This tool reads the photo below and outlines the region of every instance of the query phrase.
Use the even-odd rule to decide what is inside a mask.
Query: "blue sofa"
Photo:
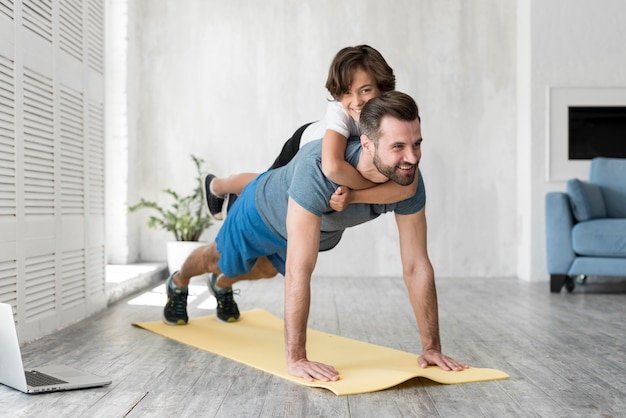
[[[570,293],[575,287],[574,277],[605,276],[626,277],[626,158],[606,158],[598,157],[591,160],[589,182],[571,178],[567,183],[567,192],[551,192],[546,195],[545,206],[547,266],[550,277],[551,292],[559,293],[564,285]]]

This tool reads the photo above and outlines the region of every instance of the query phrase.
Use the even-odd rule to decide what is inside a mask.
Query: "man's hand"
[[[350,203],[351,197],[351,193],[352,193],[351,189],[345,186],[339,186],[335,191],[331,197],[329,203],[332,209],[338,212],[343,211]]]
[[[425,351],[422,355],[418,357],[418,362],[421,367],[425,368],[430,365],[434,365],[439,366],[442,370],[449,371],[460,371],[468,368],[469,366],[463,363],[444,355],[437,351]]]
[[[311,383],[314,379],[321,381],[336,381],[340,379],[338,371],[332,366],[317,362],[309,361],[305,359],[294,362],[288,362],[287,364],[288,372],[292,375],[303,378]]]

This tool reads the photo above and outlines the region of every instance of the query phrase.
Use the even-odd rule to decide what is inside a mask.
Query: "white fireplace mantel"
[[[587,178],[589,171],[590,160],[568,160],[568,111],[570,106],[626,106],[626,87],[564,87],[548,86],[547,91],[548,109],[547,124],[546,177],[546,181],[563,181],[573,178]]]

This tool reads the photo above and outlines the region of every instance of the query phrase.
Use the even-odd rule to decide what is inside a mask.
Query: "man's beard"
[[[409,175],[399,171],[398,166],[390,166],[383,163],[375,152],[373,159],[373,163],[379,172],[392,181],[404,186],[412,184],[415,178],[415,175],[417,171],[417,165],[413,165],[414,169]]]

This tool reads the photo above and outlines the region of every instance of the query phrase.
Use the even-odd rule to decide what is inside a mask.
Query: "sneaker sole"
[[[227,194],[225,198],[223,203],[222,210],[220,213],[220,217],[223,221],[226,217],[228,213],[230,203],[230,194]]]
[[[162,316],[162,320],[166,325],[173,326],[183,325],[187,325],[188,322],[181,319],[176,322],[172,322],[167,320],[163,314]]]

